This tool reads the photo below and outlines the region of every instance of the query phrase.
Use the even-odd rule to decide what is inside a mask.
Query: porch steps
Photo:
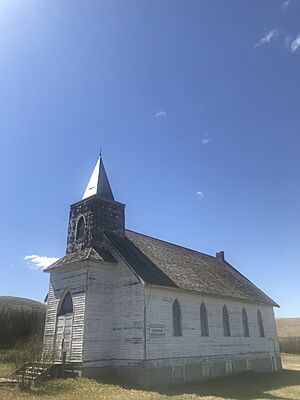
[[[17,380],[16,379],[8,378],[0,378],[0,387],[3,386],[13,387],[17,384]]]
[[[28,362],[18,369],[13,373],[13,378],[15,378],[18,383],[27,384],[32,384],[30,383],[52,378],[55,374],[55,369],[56,369],[55,365],[38,362]]]

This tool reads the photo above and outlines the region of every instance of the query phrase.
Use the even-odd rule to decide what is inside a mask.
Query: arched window
[[[264,337],[265,336],[264,332],[264,328],[262,316],[260,311],[258,309],[257,314],[258,328],[260,337]]]
[[[83,216],[81,216],[78,221],[77,223],[76,234],[76,240],[80,240],[84,238],[85,228],[85,221]]]
[[[70,293],[71,292],[67,292],[63,299],[58,312],[58,316],[61,316],[66,314],[73,313],[73,304],[72,297]]]
[[[229,317],[228,310],[226,306],[227,305],[224,305],[223,310],[223,322],[224,336],[231,336],[230,327]]]
[[[200,307],[200,314],[201,332],[201,336],[209,336],[208,325],[208,320],[207,311],[206,307],[204,303],[202,303]]]
[[[180,305],[177,299],[176,299],[173,304],[173,335],[176,336],[182,336],[182,329],[181,312]]]
[[[244,335],[245,337],[249,337],[250,336],[249,333],[249,327],[247,313],[244,307],[242,310],[242,315],[243,329]]]

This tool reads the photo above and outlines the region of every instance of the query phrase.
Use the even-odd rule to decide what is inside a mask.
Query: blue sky
[[[61,257],[65,251],[69,204],[80,200],[102,145],[105,164],[116,199],[126,204],[126,223],[128,228],[212,254],[223,249],[228,260],[281,305],[277,316],[300,316],[300,251],[299,150],[300,146],[299,109],[300,31],[300,1],[252,1],[174,0],[63,1],[1,0],[0,5],[0,138],[1,225],[0,295],[14,295],[43,300],[47,292],[49,276],[36,263],[44,264],[48,257]],[[32,255],[47,257],[43,259],[23,258]]]

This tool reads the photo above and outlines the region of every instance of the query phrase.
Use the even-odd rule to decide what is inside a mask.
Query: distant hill
[[[300,337],[300,318],[277,318],[276,321],[277,332],[279,337]]]
[[[27,341],[34,337],[41,340],[43,336],[46,312],[46,306],[42,303],[29,299],[10,296],[0,296],[0,349],[7,349],[12,348],[19,343]]]
[[[6,308],[14,308],[21,309],[19,308],[25,309],[38,310],[42,311],[46,309],[46,305],[40,302],[30,299],[20,297],[6,296],[0,296],[0,309]]]

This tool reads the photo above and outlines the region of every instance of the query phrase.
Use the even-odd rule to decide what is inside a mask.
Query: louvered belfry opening
[[[80,216],[77,223],[76,234],[76,241],[78,241],[84,239],[85,231],[85,220],[83,216]]]

